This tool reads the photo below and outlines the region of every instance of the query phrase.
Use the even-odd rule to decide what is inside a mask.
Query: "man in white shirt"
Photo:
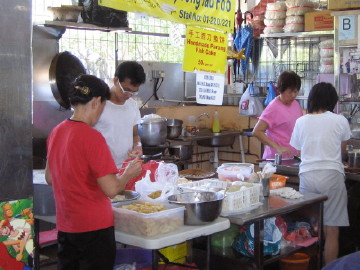
[[[104,110],[100,118],[95,127],[105,138],[116,164],[118,168],[121,168],[123,161],[131,156],[140,156],[144,153],[142,151],[141,140],[138,134],[138,128],[137,126],[140,122],[141,118],[137,103],[132,97],[138,93],[140,85],[145,83],[146,76],[143,67],[138,63],[134,61],[125,61],[118,66],[115,72],[115,76],[113,79],[113,85],[110,89],[111,98],[106,103]]]

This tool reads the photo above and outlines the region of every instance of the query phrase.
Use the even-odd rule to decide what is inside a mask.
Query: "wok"
[[[72,83],[78,76],[82,74],[86,74],[86,69],[78,58],[69,52],[65,50],[64,52],[58,53],[53,59],[50,66],[49,73],[49,78],[51,90],[56,100],[62,107],[66,109],[70,109],[70,103],[68,97],[68,91],[70,88]]]

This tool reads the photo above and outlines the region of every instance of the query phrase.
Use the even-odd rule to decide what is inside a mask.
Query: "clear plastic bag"
[[[151,171],[149,169],[146,173],[145,177],[143,178],[139,181],[135,183],[135,189],[141,196],[141,200],[158,203],[163,203],[167,202],[167,198],[175,193],[176,189],[175,185],[171,183],[163,184],[165,183],[155,182],[151,182],[150,175]],[[157,192],[161,192],[159,197],[153,198],[149,197],[150,193],[151,194]]]
[[[263,110],[263,106],[261,101],[260,101],[258,97],[252,96],[253,93],[254,95],[255,90],[254,83],[251,83],[248,87],[245,92],[242,96],[239,102],[239,113],[240,115],[253,116],[260,116]]]
[[[176,165],[172,163],[167,163],[164,162],[160,163],[155,173],[155,176],[156,182],[163,184],[171,184],[176,185],[179,177],[178,169],[177,165]]]
[[[299,16],[287,16],[285,22],[285,24],[296,24],[300,23],[303,24],[304,22],[304,16],[303,16],[297,15]]]

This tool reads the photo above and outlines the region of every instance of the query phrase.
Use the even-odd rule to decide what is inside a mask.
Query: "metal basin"
[[[201,146],[212,147],[220,147],[231,146],[234,144],[235,138],[236,135],[232,133],[228,133],[225,131],[218,133],[213,133],[210,131],[200,131],[197,135],[198,137],[203,136],[208,138],[201,139],[197,140],[197,144]]]
[[[200,225],[208,223],[214,221],[220,214],[222,208],[222,204],[224,197],[224,193],[214,192],[186,192],[184,193],[170,196],[168,199],[169,203],[185,206],[185,210],[184,223],[187,225]]]
[[[177,145],[173,146],[169,146],[169,154],[175,156],[176,156],[181,160],[187,160],[191,159],[193,151],[192,145]]]

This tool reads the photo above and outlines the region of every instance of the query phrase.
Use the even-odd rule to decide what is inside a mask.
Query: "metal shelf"
[[[297,38],[310,37],[329,36],[333,36],[334,34],[334,30],[330,30],[328,31],[318,31],[304,32],[286,33],[282,33],[264,34],[260,34],[260,37],[263,38],[292,38],[290,37]]]
[[[109,27],[103,27],[91,24],[63,21],[45,21],[44,26],[51,27],[57,27],[70,29],[87,30],[94,30],[108,32],[131,32],[132,30],[131,28],[127,27],[121,27],[117,28]]]

